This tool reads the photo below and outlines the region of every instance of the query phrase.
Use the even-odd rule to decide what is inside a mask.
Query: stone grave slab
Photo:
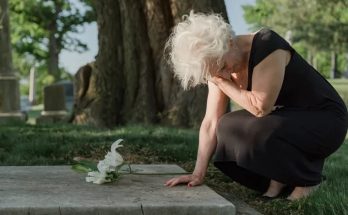
[[[164,186],[164,182],[172,177],[176,173],[185,173],[184,170],[176,165],[131,165],[131,169],[135,174],[123,174],[118,181],[111,183],[100,185],[85,182],[86,174],[73,171],[70,166],[4,166],[0,167],[0,214],[23,214],[38,215],[46,214],[69,215],[87,215],[92,214],[105,215],[121,215],[125,214],[130,215],[169,215],[173,214],[188,215],[235,215],[235,206],[205,185],[196,187],[189,188],[184,185],[171,188]],[[127,172],[127,166],[124,166],[122,172]]]

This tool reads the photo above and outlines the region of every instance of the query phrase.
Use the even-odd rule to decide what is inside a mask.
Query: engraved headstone
[[[41,113],[41,116],[35,121],[38,123],[51,123],[63,121],[65,120],[67,116],[67,112],[65,104],[65,91],[63,86],[61,85],[49,85],[51,86],[46,86],[44,89],[44,109]]]
[[[5,123],[9,121],[16,120],[23,120],[24,118],[20,111],[19,88],[18,79],[13,71],[10,38],[10,33],[9,18],[8,14],[9,12],[8,5],[8,1],[0,1],[0,18],[1,22],[0,37],[0,123]]]

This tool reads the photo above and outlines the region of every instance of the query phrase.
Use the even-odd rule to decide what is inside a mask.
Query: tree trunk
[[[183,91],[179,83],[174,77],[172,72],[163,59],[163,52],[164,46],[173,26],[181,19],[182,15],[187,14],[192,10],[203,12],[221,12],[227,21],[227,15],[223,0],[205,0],[201,1],[173,0],[106,0],[102,2],[95,0],[94,4],[96,9],[99,32],[99,51],[96,61],[96,68],[91,77],[95,74],[99,82],[95,84],[96,98],[104,97],[103,101],[96,104],[96,100],[91,104],[99,107],[95,114],[90,116],[99,120],[101,125],[110,126],[130,122],[153,123],[163,123],[178,126],[198,126],[204,116],[206,105],[207,87],[201,87],[188,91]],[[100,116],[105,114],[105,118]]]
[[[123,42],[122,32],[121,13],[119,1],[111,0],[102,0],[104,1],[95,0],[94,2],[97,14],[98,32],[99,50],[96,59],[95,68],[92,72],[91,78],[92,80],[89,91],[94,95],[93,101],[90,105],[90,121],[97,126],[110,127],[122,123],[121,113],[124,102],[124,94],[125,78],[123,74],[123,51],[122,40]]]
[[[57,46],[57,40],[55,36],[56,34],[56,29],[52,29],[49,33],[49,50],[48,55],[49,53],[48,60],[48,73],[53,76],[55,80],[59,80],[60,77],[59,72],[59,65],[58,67],[59,61],[59,52]]]
[[[53,76],[55,81],[59,80],[60,78],[59,63],[59,53],[60,53],[57,36],[58,28],[57,24],[58,16],[62,9],[59,3],[55,3],[55,10],[54,15],[51,19],[50,25],[48,26],[49,38],[49,44],[48,49],[49,47],[48,54],[48,73]]]
[[[310,50],[308,50],[307,53],[307,60],[306,58],[307,62],[311,65],[313,65],[313,61],[314,57],[313,56],[313,52]]]
[[[156,102],[154,84],[154,72],[155,70],[152,55],[152,51],[150,46],[146,23],[143,23],[146,19],[144,12],[144,2],[137,0],[122,0],[120,3],[122,13],[121,17],[123,36],[123,51],[124,60],[123,71],[125,79],[125,89],[122,116],[124,121],[129,122],[136,122],[153,123],[157,121],[156,114],[158,110]]]
[[[332,51],[331,54],[331,69],[330,78],[333,79],[334,79],[339,77],[337,66],[337,53],[334,51]]]
[[[6,0],[0,0],[0,74],[4,75],[5,74],[12,74],[12,56],[11,51],[10,34],[9,30],[8,1]]]

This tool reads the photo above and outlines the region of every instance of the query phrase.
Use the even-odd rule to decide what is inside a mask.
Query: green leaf
[[[81,161],[77,161],[72,167],[72,169],[78,172],[88,173],[89,172],[94,171],[98,171],[97,164],[95,162],[87,160],[79,160]]]
[[[73,164],[71,168],[77,172],[83,173],[87,173],[91,171],[91,169],[84,166],[80,164],[75,164],[74,166]]]
[[[107,173],[106,179],[111,179],[112,181],[116,180],[119,176],[119,174],[117,174],[117,173],[113,171],[114,172],[111,172]]]

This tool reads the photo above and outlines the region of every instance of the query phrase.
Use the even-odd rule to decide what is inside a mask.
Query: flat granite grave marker
[[[164,186],[164,182],[173,176],[164,174],[185,173],[185,171],[176,165],[131,165],[132,170],[135,174],[123,174],[118,181],[111,183],[100,185],[85,182],[86,174],[74,172],[70,166],[4,166],[0,167],[0,214],[6,214],[10,215],[25,214],[36,215],[40,214],[75,215],[82,215],[96,214],[101,215],[108,214],[143,215],[234,215],[236,210],[234,205],[216,193],[208,187],[204,185],[196,187],[190,188],[184,185],[171,188]]]

